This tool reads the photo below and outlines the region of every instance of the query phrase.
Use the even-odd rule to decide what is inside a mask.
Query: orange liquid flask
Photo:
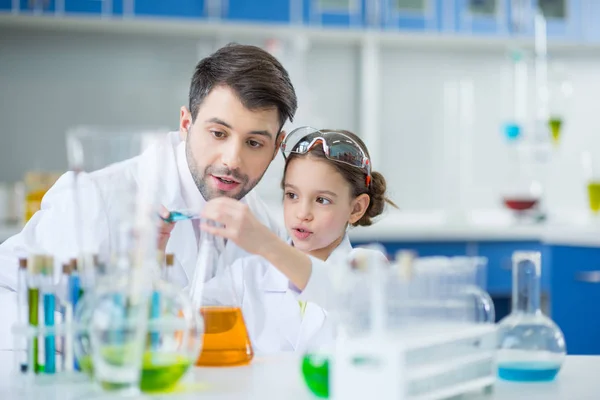
[[[200,355],[196,362],[196,366],[236,366],[248,364],[253,358],[254,354],[246,325],[242,314],[240,296],[235,288],[233,272],[229,266],[219,266],[217,250],[217,238],[207,232],[202,232],[197,264],[197,273],[192,284],[192,300],[204,318],[204,328],[203,343]],[[204,279],[206,267],[215,272],[213,276],[204,285],[200,279]]]
[[[200,308],[204,319],[205,329],[201,354],[196,363],[197,366],[236,366],[248,364],[252,359],[254,354],[240,307],[218,306],[204,306]]]

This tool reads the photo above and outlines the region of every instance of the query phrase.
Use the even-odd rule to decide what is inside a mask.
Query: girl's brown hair
[[[320,159],[330,164],[344,178],[351,188],[351,195],[354,199],[362,194],[367,194],[370,199],[369,205],[364,215],[352,226],[369,226],[373,223],[372,219],[383,213],[385,202],[396,208],[398,207],[386,196],[387,182],[381,173],[375,171],[371,171],[371,182],[367,188],[366,173],[362,169],[340,162],[328,159],[325,154],[322,146],[315,146],[305,154],[291,153],[287,157],[281,186],[284,187],[285,183],[285,178],[288,166],[293,159],[308,156]],[[344,130],[334,130],[343,133],[355,141],[367,154],[370,159],[366,145],[358,136],[351,132]],[[320,130],[324,133],[332,130]]]

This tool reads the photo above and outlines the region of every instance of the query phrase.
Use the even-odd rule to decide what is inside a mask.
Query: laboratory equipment
[[[557,63],[552,63],[549,65],[548,78],[548,103],[549,113],[547,122],[552,141],[555,146],[559,144],[561,139],[567,113],[569,112],[569,105],[573,92],[573,87],[571,82],[567,75],[565,67]]]
[[[512,285],[513,289],[511,313],[498,323],[498,351],[497,355],[498,369],[498,376],[503,379],[515,381],[546,381],[554,379],[563,364],[566,354],[566,348],[564,336],[559,327],[548,317],[544,315],[540,309],[541,253],[537,252],[515,252],[512,257],[513,267]]]
[[[25,210],[24,221],[26,222],[40,209],[42,200],[45,194],[56,181],[61,176],[57,173],[34,171],[32,171],[25,174],[24,183],[25,181]]]
[[[598,216],[600,213],[600,154],[592,151],[584,151],[581,156],[581,160],[583,169],[583,174],[585,181],[589,208],[593,216]]]
[[[41,287],[43,294],[43,305],[44,325],[47,327],[53,327],[55,323],[54,316],[56,308],[55,293],[53,281],[54,271],[54,260],[52,256],[46,256],[45,264],[42,270],[42,283]],[[49,335],[44,338],[44,353],[45,357],[44,372],[48,374],[53,374],[56,372],[55,343],[55,336]]]
[[[336,319],[337,339],[328,360],[322,359],[323,353],[307,354],[302,362],[305,380],[313,393],[324,397],[328,394],[334,399],[371,397],[375,387],[384,399],[443,399],[474,392],[489,391],[495,381],[496,368],[495,364],[496,328],[493,322],[493,305],[487,294],[479,285],[485,275],[486,260],[472,257],[407,257],[403,255],[387,265],[379,254],[361,254],[346,266],[338,266],[332,278],[336,301],[331,314]],[[321,384],[328,376],[330,383],[327,391]]]
[[[236,291],[239,286],[241,294],[241,281],[237,287],[230,266],[219,265],[220,258],[218,249],[224,249],[224,244],[221,238],[218,238],[202,230],[196,271],[191,287],[190,296],[195,307],[199,308],[204,319],[204,334],[202,351],[196,363],[197,366],[229,366],[244,365],[250,363],[253,358],[254,354],[242,312],[239,295]]]
[[[510,102],[508,107],[509,111],[505,122],[503,126],[503,132],[505,137],[510,141],[514,141],[521,138],[527,121],[527,101],[528,81],[527,60],[525,52],[521,49],[515,48],[509,51],[510,65],[510,85],[508,85],[511,91],[511,96],[505,96]]]
[[[118,281],[119,290],[115,292],[115,282],[103,289],[97,289],[89,327],[91,338],[92,357],[88,356],[81,362],[92,376],[112,389],[123,384],[130,389],[137,384],[133,379],[133,371],[137,371],[140,389],[145,392],[160,392],[172,389],[194,363],[198,356],[202,341],[203,326],[199,314],[195,312],[187,295],[172,284],[162,281],[155,281],[151,292],[140,294],[149,297],[156,293],[160,295],[158,310],[151,309],[158,304],[140,302],[140,308],[131,309],[128,303],[131,314],[123,315],[123,298],[127,292],[128,276],[124,274]],[[100,345],[94,343],[92,334],[94,329],[95,318],[101,318],[101,322],[110,325],[103,332]]]
[[[517,222],[539,222],[544,220],[546,215],[542,205],[543,195],[543,187],[541,179],[541,173],[535,157],[535,149],[530,145],[523,143],[511,143],[509,150],[509,154],[510,158],[508,163],[505,167],[505,180],[504,187],[501,194],[501,199],[503,206],[512,212]]]
[[[184,220],[199,219],[200,219],[199,215],[196,213],[189,210],[184,210],[180,211],[170,211],[169,216],[166,218],[162,218],[165,222],[169,222],[170,223]]]
[[[44,255],[31,255],[27,264],[28,271],[27,282],[29,325],[35,327],[39,324],[40,287],[40,276],[44,267],[45,261]],[[32,355],[28,363],[28,367],[32,372],[37,373],[41,372],[41,369],[39,357],[39,337],[32,337],[32,341],[28,343],[29,351]]]

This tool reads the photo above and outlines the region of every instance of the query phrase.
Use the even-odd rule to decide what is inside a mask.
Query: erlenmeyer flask
[[[513,288],[511,313],[500,322],[498,328],[498,350],[497,354],[498,374],[503,379],[515,381],[548,381],[554,379],[561,367],[566,355],[566,347],[563,333],[557,325],[548,317],[543,314],[540,308],[540,298],[541,254],[537,252],[514,252],[513,257]]]
[[[234,366],[248,364],[253,358],[253,350],[241,309],[241,275],[238,283],[234,282],[234,273],[229,265],[217,269],[219,263],[218,248],[222,239],[203,231],[201,237],[196,272],[191,288],[191,297],[195,306],[199,307],[204,320],[204,333],[202,351],[196,363],[197,366]],[[206,276],[211,277],[205,284]]]

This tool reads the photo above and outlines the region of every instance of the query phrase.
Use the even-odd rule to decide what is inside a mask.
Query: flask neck
[[[513,263],[513,285],[512,308],[513,312],[517,312],[529,314],[536,314],[541,312],[540,305],[541,294],[540,289],[540,280],[541,276],[540,271],[541,269],[539,264],[532,260],[520,260]]]

